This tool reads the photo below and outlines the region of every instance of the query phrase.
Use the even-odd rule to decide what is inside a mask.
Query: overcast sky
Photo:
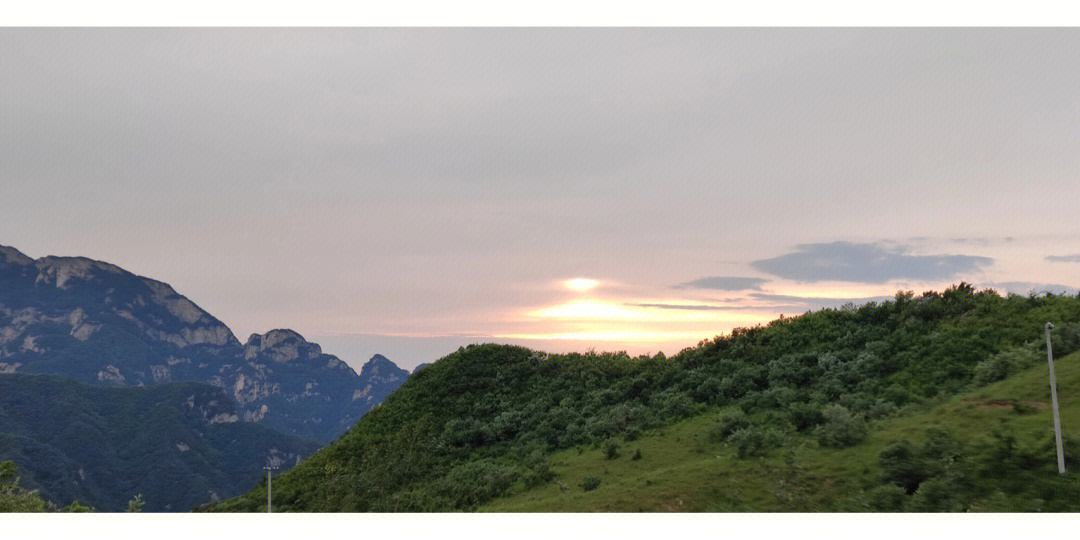
[[[33,256],[83,254],[168,283],[229,325],[239,337],[280,327],[293,328],[355,366],[377,351],[408,367],[437,358],[468,342],[511,341],[551,351],[588,348],[670,353],[719,333],[815,308],[946,286],[960,280],[1013,291],[1080,284],[1080,30],[58,30],[0,29],[0,241]]]

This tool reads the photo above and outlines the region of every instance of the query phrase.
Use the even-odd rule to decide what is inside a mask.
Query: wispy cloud
[[[760,290],[762,284],[767,283],[768,279],[752,277],[715,276],[713,277],[705,277],[675,285],[671,288],[678,289],[704,289],[729,291],[752,290]]]
[[[757,269],[783,278],[803,282],[840,281],[867,283],[884,283],[897,279],[928,281],[953,279],[959,275],[978,270],[993,263],[993,259],[987,257],[951,254],[943,255],[914,255],[906,245],[881,242],[867,243],[840,242],[803,244],[795,246],[795,251],[777,257],[753,261],[752,266]]]
[[[1073,254],[1071,255],[1065,255],[1061,256],[1053,255],[1048,256],[1044,259],[1051,262],[1080,262],[1080,254]]]
[[[774,306],[742,305],[735,306],[731,305],[701,304],[656,303],[628,303],[623,305],[635,307],[660,309],[675,310],[702,311],[759,311],[776,308]]]
[[[751,298],[760,301],[777,302],[781,304],[770,306],[774,310],[788,309],[801,311],[833,308],[837,308],[847,304],[861,305],[870,302],[883,302],[894,298],[890,296],[852,297],[812,297],[763,293],[751,293]]]
[[[1004,282],[988,283],[984,286],[1003,292],[1025,295],[1030,293],[1077,294],[1080,289],[1066,285],[1018,281],[1012,282]]]

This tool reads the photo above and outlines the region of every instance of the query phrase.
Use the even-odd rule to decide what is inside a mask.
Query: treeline
[[[22,485],[17,466],[12,461],[0,461],[0,513],[24,513],[65,512],[69,513],[92,512],[94,508],[84,504],[76,499],[66,506],[60,507],[53,503],[42,498],[37,490],[28,489]],[[141,493],[128,501],[127,512],[141,512],[145,506]]]
[[[549,355],[518,347],[485,345],[463,348],[417,373],[379,408],[362,418],[354,429],[273,483],[277,510],[312,511],[415,511],[469,509],[495,497],[548,482],[553,476],[547,456],[555,450],[576,447],[616,448],[648,431],[715,408],[728,410],[713,436],[732,445],[743,458],[763,455],[794,440],[810,438],[825,448],[859,444],[870,421],[911,411],[927,400],[1001,378],[1022,367],[1040,351],[1043,323],[1055,321],[1055,353],[1064,355],[1080,347],[1080,298],[1069,296],[1003,296],[962,284],[942,292],[900,293],[891,301],[823,310],[746,329],[702,343],[675,356],[631,357],[623,353]],[[258,510],[265,501],[264,485],[246,495],[215,506],[217,510]],[[869,506],[885,507],[877,500],[897,495],[895,508],[908,507],[888,481]],[[921,484],[938,478],[932,454],[926,454],[927,471]],[[973,477],[988,473],[972,464]],[[982,463],[977,453],[969,463]]]

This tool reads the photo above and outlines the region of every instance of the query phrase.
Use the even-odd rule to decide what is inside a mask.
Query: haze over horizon
[[[818,308],[943,287],[959,281],[1021,293],[1034,289],[1075,290],[1080,284],[1080,33],[1073,30],[600,30],[432,30],[2,29],[0,37],[0,242],[32,256],[85,255],[167,283],[231,327],[239,338],[274,328],[293,328],[356,367],[376,352],[410,369],[471,342],[514,342],[549,351],[600,349],[671,353],[732,329]]]

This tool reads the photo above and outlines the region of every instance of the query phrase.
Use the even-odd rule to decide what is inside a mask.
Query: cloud
[[[1070,295],[1080,293],[1080,289],[1066,285],[1031,282],[1015,281],[1017,282],[1005,282],[987,283],[985,286],[999,291],[1023,295],[1047,293],[1058,294],[1068,294]]]
[[[849,303],[859,305],[871,302],[881,302],[892,300],[892,296],[859,297],[841,298],[817,297],[809,297],[764,293],[751,293],[750,296],[756,300],[784,303],[788,305],[774,307],[774,309],[794,307],[801,309],[818,309],[839,307]]]
[[[751,277],[744,277],[719,276],[715,277],[705,277],[675,285],[671,288],[680,289],[706,289],[732,291],[745,290],[760,290],[761,285],[768,282],[767,279]]]
[[[648,308],[676,310],[707,311],[759,311],[775,308],[772,306],[765,307],[753,305],[731,306],[708,304],[685,304],[663,303],[625,303],[626,306]]]
[[[959,275],[975,271],[993,263],[993,258],[965,255],[912,255],[908,246],[881,242],[869,243],[842,242],[806,244],[797,245],[794,252],[772,258],[753,261],[752,266],[757,269],[784,278],[802,282],[841,281],[867,283],[884,283],[897,279],[928,281],[953,279]]]
[[[670,310],[715,311],[778,312],[783,311],[795,312],[839,307],[849,303],[859,305],[871,302],[881,302],[892,300],[893,296],[855,297],[840,298],[820,297],[809,297],[758,292],[749,293],[750,302],[740,305],[725,305],[698,303],[694,304],[652,302],[654,303],[625,303],[624,306]]]
[[[1073,255],[1056,256],[1054,255],[1048,256],[1044,259],[1051,262],[1080,262],[1080,254],[1071,254]]]

